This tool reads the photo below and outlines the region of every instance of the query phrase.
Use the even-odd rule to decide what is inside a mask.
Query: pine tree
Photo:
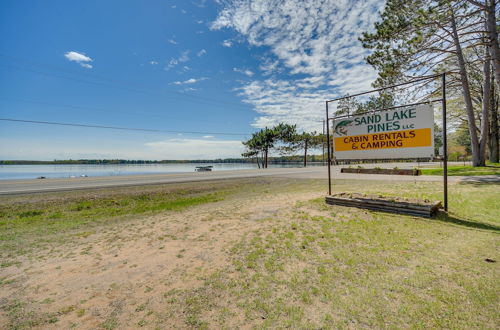
[[[484,47],[484,21],[480,10],[464,0],[443,0],[437,1],[411,0],[388,0],[385,8],[381,15],[382,20],[375,24],[375,33],[364,33],[361,39],[364,47],[374,50],[373,54],[367,57],[367,62],[376,68],[380,74],[374,86],[387,86],[398,82],[410,80],[414,77],[427,75],[439,71],[443,63],[454,63],[451,73],[450,82],[454,84],[458,83],[461,89],[467,117],[474,166],[484,165],[484,143],[487,139],[488,134],[487,129],[481,131],[481,148],[476,125],[476,117],[473,104],[469,79],[468,64],[463,51],[476,47]],[[482,114],[488,116],[489,106],[486,106]],[[478,60],[484,61],[484,57]]]

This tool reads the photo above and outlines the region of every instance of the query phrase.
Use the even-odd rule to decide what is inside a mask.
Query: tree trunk
[[[490,162],[497,163],[499,162],[499,141],[500,135],[499,137],[498,114],[498,104],[497,100],[495,96],[495,90],[493,82],[491,85],[491,95],[490,99],[491,103],[490,110],[491,117],[490,118],[490,124],[489,147],[489,158]]]
[[[489,115],[491,103],[490,99],[491,95],[491,63],[488,49],[486,48],[485,55],[485,59],[483,65],[484,82],[483,85],[482,115],[480,135],[479,154],[480,152],[479,166],[486,166],[486,154],[487,142],[489,134]]]
[[[265,158],[264,163],[264,168],[266,168],[267,170],[268,166],[268,149],[265,149],[265,153],[264,158]]]
[[[496,0],[486,0],[485,4],[487,8],[485,12],[486,23],[486,31],[488,31],[488,46],[491,57],[493,64],[494,69],[494,73],[497,85],[500,91],[500,50],[498,38],[498,33],[496,23]]]
[[[479,147],[479,143],[476,129],[475,118],[471,97],[468,78],[465,62],[460,42],[457,31],[455,17],[453,12],[451,12],[451,17],[450,17],[454,42],[459,66],[461,84],[462,86],[463,94],[468,120],[468,127],[470,135],[471,141],[472,160],[473,166],[480,166]]]
[[[308,141],[309,140],[305,139],[304,146],[304,167],[308,166],[307,165],[307,153],[308,145]]]

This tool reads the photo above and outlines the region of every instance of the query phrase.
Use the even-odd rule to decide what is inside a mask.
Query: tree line
[[[217,164],[232,163],[230,164],[240,163],[244,164],[251,163],[256,163],[256,160],[252,158],[226,158],[222,159],[187,160],[138,160],[116,159],[77,159],[44,161],[30,160],[0,160],[0,165],[116,165],[139,164],[187,164],[192,163],[196,164],[205,163]],[[269,163],[277,164],[280,163],[296,163],[303,162],[302,156],[290,155],[282,155],[280,156],[269,157]],[[313,162],[320,162],[324,160],[322,155],[307,155],[308,161]]]
[[[226,158],[222,159],[215,159],[193,160],[138,160],[116,159],[77,159],[44,161],[28,160],[0,160],[0,165],[83,165],[109,165],[132,164],[173,164],[196,163],[249,163],[249,160],[244,158]]]
[[[304,167],[306,167],[308,161],[313,162],[325,162],[326,145],[327,139],[326,135],[322,133],[312,132],[298,131],[296,125],[281,123],[273,127],[261,129],[260,131],[253,133],[251,138],[242,142],[246,149],[242,156],[258,164],[258,168],[268,168],[269,163],[292,162],[297,162],[302,161]],[[434,135],[435,153],[437,155],[442,144],[441,132],[440,128],[435,125]],[[354,108],[354,113],[364,112],[368,102],[380,102],[373,99],[363,103],[360,108]],[[308,152],[312,149],[317,149],[321,147],[325,148],[320,155],[309,155]],[[269,157],[270,152],[278,152],[280,156]],[[387,159],[381,159],[379,160],[370,160],[370,162],[387,161]],[[298,151],[302,151],[304,155],[300,156],[295,155]],[[345,110],[337,110],[337,114],[342,114]],[[398,159],[392,161],[406,161],[403,159]],[[352,160],[352,162],[358,162],[362,160]]]
[[[366,59],[377,71],[379,75],[373,87],[382,87],[410,81],[416,77],[442,73],[446,72],[449,118],[454,129],[467,130],[473,166],[484,166],[487,158],[492,162],[499,162],[499,119],[498,115],[500,80],[500,51],[498,37],[497,0],[388,0],[373,32],[365,32],[360,39],[364,47],[374,51]],[[371,100],[376,102],[387,101],[391,102],[391,93],[387,92]],[[359,106],[346,99],[340,110],[349,111]],[[440,95],[439,83],[429,86],[430,95]]]

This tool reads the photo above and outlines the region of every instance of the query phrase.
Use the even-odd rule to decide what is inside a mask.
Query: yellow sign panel
[[[432,146],[433,140],[431,128],[423,128],[419,129],[414,129],[398,131],[362,135],[358,135],[334,138],[335,150],[339,151],[372,150],[377,149],[400,148],[421,147],[428,147]]]

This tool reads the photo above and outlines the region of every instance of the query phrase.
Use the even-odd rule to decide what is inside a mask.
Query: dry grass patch
[[[185,198],[215,194],[223,199],[176,209],[156,209],[152,211],[111,216],[104,211],[91,217],[92,222],[47,233],[41,230],[35,241],[46,240],[36,251],[10,250],[8,262],[0,271],[0,324],[7,328],[153,328],[373,328],[495,328],[500,321],[497,311],[500,307],[498,272],[500,263],[500,227],[498,199],[500,191],[497,185],[454,185],[450,187],[450,215],[426,219],[328,205],[324,204],[325,181],[263,178],[256,180],[239,180],[172,187],[137,188],[122,194],[115,190],[97,196],[82,192],[65,197],[52,194],[24,199],[18,197],[7,202],[9,208],[17,204],[16,214],[33,210],[32,206],[49,201],[69,215],[76,199],[100,204],[110,196],[117,201],[143,195],[151,188],[151,195],[193,190],[189,193],[176,195]],[[352,192],[434,200],[441,198],[441,185],[437,183],[391,183],[348,181],[334,181],[335,192]],[[28,229],[16,237],[19,244],[34,241]]]
[[[265,220],[264,226],[245,235],[231,249],[231,266],[206,278],[199,288],[171,292],[174,311],[190,326],[234,327],[351,328],[413,327],[428,328],[494,328],[500,320],[498,316],[500,284],[498,280],[498,263],[486,262],[487,258],[499,260],[499,219],[489,215],[500,211],[494,202],[498,192],[497,186],[472,187],[456,185],[452,194],[451,216],[442,215],[436,219],[426,219],[325,205],[322,198],[296,203],[291,212]],[[348,191],[355,191],[361,187],[366,191],[400,196],[434,198],[438,197],[440,187],[432,184],[398,184],[380,189],[380,184],[347,184],[340,182],[336,187]],[[229,317],[215,318],[221,313]]]

